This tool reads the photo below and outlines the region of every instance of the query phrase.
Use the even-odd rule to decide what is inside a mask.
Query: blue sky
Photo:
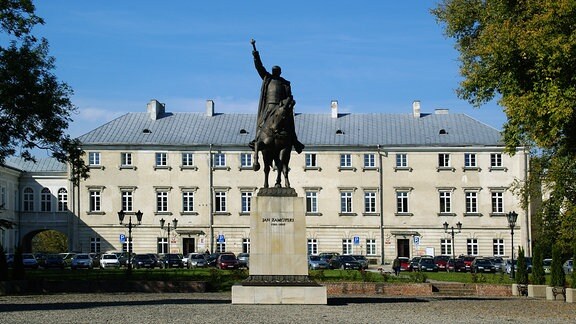
[[[269,69],[274,65],[281,65],[284,77],[292,82],[292,89],[297,103],[295,112],[310,113],[330,113],[330,100],[338,100],[340,112],[357,113],[410,113],[413,100],[421,100],[422,112],[432,112],[437,108],[449,108],[451,113],[465,113],[499,130],[506,119],[502,109],[494,103],[475,109],[465,101],[458,99],[455,93],[459,80],[457,54],[453,40],[444,37],[442,30],[429,11],[438,1],[420,0],[388,1],[247,1],[157,1],[141,0],[111,1],[36,0],[37,14],[45,19],[46,25],[35,28],[34,33],[47,38],[50,44],[50,54],[56,58],[56,75],[74,89],[73,102],[79,109],[70,128],[71,136],[79,136],[125,113],[145,111],[147,102],[152,98],[164,103],[169,112],[204,112],[206,99],[214,99],[216,112],[256,113],[261,81],[253,66],[250,39],[254,38],[264,64]]]

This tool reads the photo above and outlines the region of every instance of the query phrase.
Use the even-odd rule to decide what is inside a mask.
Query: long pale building
[[[438,109],[433,113],[421,113],[419,101],[413,102],[412,111],[405,114],[351,114],[338,112],[338,104],[334,100],[327,114],[295,114],[298,139],[307,146],[300,156],[293,151],[290,166],[291,185],[306,202],[308,252],[312,254],[331,251],[347,254],[362,254],[378,263],[400,256],[452,254],[456,254],[509,256],[511,251],[510,232],[506,216],[513,209],[520,215],[515,230],[516,245],[528,246],[530,222],[527,211],[520,209],[518,199],[511,190],[513,183],[526,179],[529,154],[520,147],[514,156],[505,154],[500,132],[466,115],[449,113],[447,109]],[[118,223],[118,212],[124,210],[128,218],[139,210],[143,213],[143,222],[132,230],[132,242],[134,253],[216,251],[247,252],[250,248],[249,218],[252,198],[263,183],[263,172],[252,171],[253,153],[247,145],[255,135],[255,114],[222,114],[214,112],[214,101],[207,101],[205,113],[168,112],[160,102],[153,100],[147,104],[147,111],[126,114],[80,137],[91,171],[88,179],[80,183],[76,249],[88,251],[127,250],[127,227]],[[460,221],[463,230],[453,238],[442,227],[445,222],[454,227]],[[159,227],[162,219],[166,222],[164,228]],[[168,237],[168,223],[172,227]]]

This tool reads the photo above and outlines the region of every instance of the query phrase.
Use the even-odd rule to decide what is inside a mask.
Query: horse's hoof
[[[282,187],[280,183],[276,183],[275,186],[275,188],[282,188]]]
[[[253,163],[253,169],[254,171],[258,171],[260,169],[260,165],[259,163],[255,163],[254,165]]]

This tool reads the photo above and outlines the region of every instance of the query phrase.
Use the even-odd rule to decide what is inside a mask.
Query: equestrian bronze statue
[[[304,145],[298,141],[294,124],[294,110],[295,102],[292,95],[290,82],[280,76],[281,70],[279,66],[273,66],[270,74],[263,65],[255,45],[255,41],[251,40],[255,67],[262,80],[262,85],[258,109],[255,139],[248,145],[255,151],[255,161],[252,168],[257,172],[260,168],[258,152],[261,152],[264,163],[264,188],[269,188],[268,177],[273,161],[277,171],[275,187],[282,188],[281,181],[282,175],[284,175],[284,186],[289,189],[290,185],[288,177],[290,156],[293,146],[298,154],[304,149]]]

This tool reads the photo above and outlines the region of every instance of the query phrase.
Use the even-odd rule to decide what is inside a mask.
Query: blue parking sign
[[[220,243],[221,243],[225,242],[225,238],[223,234],[219,234],[217,238],[217,242]]]
[[[125,243],[126,242],[126,238],[125,234],[120,234],[119,239],[121,243]]]
[[[354,245],[358,245],[360,244],[360,240],[359,236],[355,236],[354,235],[353,240]]]

